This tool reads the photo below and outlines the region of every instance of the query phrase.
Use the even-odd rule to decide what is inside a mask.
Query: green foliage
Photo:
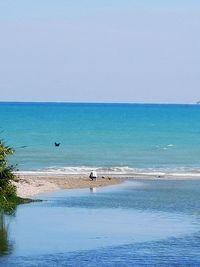
[[[6,162],[2,162],[1,164],[0,162],[0,189],[4,190],[10,183],[10,181],[15,179],[15,177],[13,173],[13,168],[12,166],[8,166]]]
[[[15,211],[18,204],[28,203],[32,201],[29,199],[24,199],[17,196],[16,190],[16,186],[14,185],[13,185],[12,181],[15,180],[15,176],[13,172],[14,171],[14,167],[10,165],[9,164],[7,158],[8,156],[13,154],[14,150],[11,148],[7,146],[1,141],[0,142],[0,256],[3,255],[9,254],[12,250],[13,246],[8,237],[8,226],[6,226],[4,218],[5,213],[6,214],[13,214]]]
[[[18,204],[28,203],[32,200],[28,199],[24,199],[17,196],[16,190],[16,186],[12,183],[16,178],[13,172],[15,168],[11,165],[9,165],[7,158],[8,156],[13,154],[14,153],[14,149],[10,148],[11,147],[5,145],[1,140],[0,142],[0,212],[3,211],[7,213],[13,213],[15,210]]]
[[[16,186],[12,184],[8,184],[8,185],[4,190],[5,197],[6,195],[8,198],[12,198],[16,196]]]
[[[7,161],[7,156],[11,155],[15,152],[14,149],[10,148],[12,147],[6,146],[0,139],[0,164]]]
[[[15,176],[13,172],[14,171],[14,167],[13,166],[8,164],[7,156],[14,154],[14,150],[11,148],[7,146],[1,141],[0,142],[0,210],[2,210],[8,212],[13,212],[18,204],[24,203],[28,201],[18,197],[16,193],[16,186],[12,184],[12,181],[15,180]]]
[[[8,164],[7,156],[8,158],[8,156],[13,154],[14,152],[15,151],[11,148],[7,146],[1,141],[0,142],[0,191],[2,194],[6,194],[7,186],[8,188],[12,180],[14,180],[15,177],[13,173],[14,168],[13,166]]]
[[[7,159],[8,156],[13,154],[14,152],[15,151],[11,148],[7,146],[1,141],[0,142],[0,192],[3,194],[6,189],[9,185],[11,181],[15,179],[15,177],[13,173],[14,167],[9,165]]]
[[[0,214],[1,212],[2,211],[7,214],[14,214],[16,210],[17,206],[17,205],[22,204],[29,203],[33,200],[21,198],[17,196],[7,197],[7,198],[4,196],[0,194]]]

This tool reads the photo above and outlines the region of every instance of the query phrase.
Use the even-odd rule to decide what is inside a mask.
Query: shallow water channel
[[[19,206],[13,216],[1,216],[0,248],[1,247],[0,265],[5,266],[93,266],[98,263],[98,266],[115,266],[135,264],[148,265],[160,264],[164,265],[189,264],[193,265],[200,264],[200,246],[198,241],[200,237],[200,215],[199,211],[200,195],[200,181],[162,181],[158,180],[152,181],[144,180],[140,181],[127,181],[125,184],[102,188],[67,190],[36,196],[44,201]]]

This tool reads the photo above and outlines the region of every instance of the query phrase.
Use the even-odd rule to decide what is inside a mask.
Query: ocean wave
[[[73,166],[75,167],[63,167],[59,168],[55,167],[51,167],[34,171],[19,171],[18,173],[26,175],[30,174],[38,174],[47,175],[51,174],[60,175],[64,174],[67,175],[89,175],[89,173],[93,170],[94,170],[101,176],[105,175],[138,176],[174,176],[179,177],[177,176],[189,177],[187,176],[196,177],[200,177],[200,168],[191,168],[187,167],[173,168],[132,168],[127,166],[105,167],[99,167],[77,166],[79,167]]]
[[[171,149],[176,146],[173,144],[168,144],[166,145],[162,146],[164,145],[156,145],[154,148],[157,150],[166,150]]]

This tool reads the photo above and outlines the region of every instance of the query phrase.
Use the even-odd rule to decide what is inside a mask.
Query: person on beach
[[[92,180],[96,180],[97,178],[97,172],[92,170],[92,172],[90,174],[89,178]]]

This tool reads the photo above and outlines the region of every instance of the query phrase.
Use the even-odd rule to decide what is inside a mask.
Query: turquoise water
[[[68,172],[80,172],[92,168],[97,167],[101,170],[107,170],[119,172],[135,172],[156,170],[173,171],[179,172],[187,170],[192,173],[200,171],[200,105],[147,105],[143,104],[139,105],[133,104],[78,104],[40,103],[36,104],[32,103],[0,103],[0,109],[1,135],[8,144],[16,148],[16,155],[10,160],[14,163],[18,165],[19,170],[45,170],[49,167],[51,171],[58,170]],[[55,141],[61,143],[60,147],[53,146]]]
[[[0,254],[2,247],[2,236],[6,244],[6,250],[0,258],[0,266],[10,267],[35,266],[41,267],[52,266],[183,266],[200,266],[200,212],[199,208],[200,198],[200,180],[177,181],[157,180],[151,181],[143,180],[141,181],[130,181],[125,184],[91,191],[87,189],[62,191],[38,196],[45,201],[19,206],[14,216],[3,216],[4,224],[0,224]],[[0,103],[0,109],[1,135],[8,144],[15,147],[16,155],[9,159],[22,171],[38,170],[65,173],[77,173],[88,172],[92,168],[97,168],[98,172],[105,171],[116,173],[131,174],[144,172],[149,173],[157,171],[179,173],[184,173],[190,176],[200,174],[200,105],[139,105],[117,104],[62,104]],[[54,146],[54,141],[62,143],[58,148]]]
[[[152,181],[143,180],[139,181],[129,181],[122,185],[104,188],[98,188],[95,193],[87,189],[62,191],[49,194],[44,194],[39,197],[45,201],[19,206],[14,217],[6,217],[9,251],[0,257],[0,266],[10,267],[35,266],[41,267],[52,266],[150,266],[200,266],[200,213],[199,209],[200,197],[200,181],[178,181],[156,180]]]

